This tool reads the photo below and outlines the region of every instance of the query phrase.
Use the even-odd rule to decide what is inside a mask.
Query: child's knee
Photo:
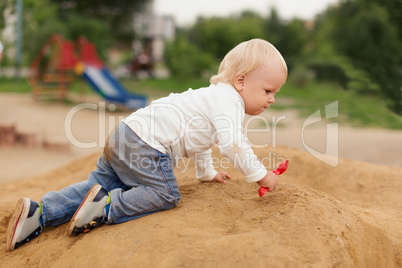
[[[172,197],[171,195],[169,199],[165,199],[165,203],[160,207],[160,211],[168,210],[172,209],[176,207],[180,198],[177,198],[173,196]]]

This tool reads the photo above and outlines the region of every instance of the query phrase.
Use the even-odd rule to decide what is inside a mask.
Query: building
[[[166,42],[175,39],[175,32],[176,28],[174,19],[170,16],[159,16],[154,13],[154,5],[153,0],[150,0],[146,5],[143,12],[135,15],[133,25],[135,31],[138,37],[136,41],[134,42],[133,47],[135,54],[138,55],[144,51],[150,55],[155,62],[163,61],[163,55]]]

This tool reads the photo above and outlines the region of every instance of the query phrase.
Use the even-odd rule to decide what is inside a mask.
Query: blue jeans
[[[70,221],[75,212],[92,186],[97,182],[111,194],[111,203],[107,223],[120,223],[148,215],[157,212],[170,209],[176,206],[181,197],[173,170],[174,165],[169,154],[164,154],[154,149],[140,139],[125,123],[121,122],[116,129],[110,136],[107,146],[109,153],[103,152],[97,163],[97,169],[90,173],[88,180],[73,184],[57,192],[50,192],[43,196],[41,200],[43,206],[42,215],[44,226],[56,226]]]

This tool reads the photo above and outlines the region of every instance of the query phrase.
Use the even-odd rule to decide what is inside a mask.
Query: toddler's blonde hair
[[[251,39],[251,40],[240,43],[226,54],[219,67],[218,74],[211,77],[209,82],[212,84],[216,84],[220,82],[233,85],[235,77],[238,73],[244,73],[246,74],[257,69],[266,63],[277,61],[281,62],[286,76],[287,78],[287,66],[285,61],[277,49],[270,43],[261,39]]]

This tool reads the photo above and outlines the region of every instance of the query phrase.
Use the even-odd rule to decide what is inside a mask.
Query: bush
[[[31,25],[30,28],[25,29],[24,36],[24,50],[25,58],[28,65],[32,65],[31,64],[35,57],[40,51],[45,44],[53,35],[57,33],[65,35],[67,31],[66,25],[59,21],[51,19],[49,19],[49,23],[45,24],[42,26],[37,26]]]
[[[311,83],[314,78],[315,75],[313,71],[308,69],[304,65],[300,65],[295,67],[291,69],[289,67],[289,79],[288,77],[289,82],[299,88],[305,87],[307,84]]]
[[[202,76],[204,72],[209,71],[215,66],[215,62],[212,56],[209,54],[201,51],[195,46],[190,43],[185,39],[181,37],[177,37],[173,42],[166,44],[165,54],[166,64],[171,73],[174,78],[181,80]]]
[[[322,60],[313,60],[308,64],[308,68],[314,71],[315,76],[318,80],[325,81],[330,81],[338,83],[342,88],[352,90],[363,93],[366,92],[374,93],[379,91],[380,89],[379,85],[372,81],[366,71],[354,67],[347,58],[341,57],[333,57]]]
[[[75,41],[81,36],[85,36],[88,40],[96,45],[97,51],[103,61],[106,59],[106,50],[112,45],[111,35],[106,22],[96,19],[87,18],[80,16],[73,16],[67,23],[67,34],[65,38],[70,40]]]

